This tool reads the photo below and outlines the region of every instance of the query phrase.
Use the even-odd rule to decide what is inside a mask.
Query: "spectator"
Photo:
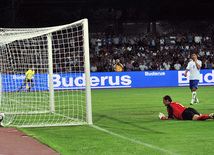
[[[133,64],[133,70],[136,71],[141,71],[139,67],[139,65],[137,61],[136,60]]]
[[[176,61],[176,63],[174,65],[174,69],[176,70],[180,70],[181,68],[181,63],[180,65],[178,61]]]
[[[104,66],[102,62],[98,62],[97,65],[97,72],[103,72],[104,70]]]
[[[176,44],[179,46],[181,46],[182,37],[181,34],[178,34],[176,40]]]
[[[196,35],[194,39],[195,43],[199,44],[200,43],[202,42],[202,36]]]
[[[115,44],[117,48],[119,44],[119,37],[116,37],[114,34],[113,39],[114,46]]]
[[[142,62],[139,67],[141,71],[145,71],[149,69],[148,68],[144,63],[145,62]]]
[[[101,37],[102,44],[103,46],[107,46],[108,42],[108,38],[107,40],[106,35],[103,35],[102,39]]]
[[[165,70],[164,66],[162,65],[164,64],[160,64],[159,69],[160,70]]]
[[[97,67],[94,62],[91,67],[91,72],[97,72]]]
[[[108,64],[110,63],[108,62],[107,61],[104,65],[104,68],[105,72],[112,72],[112,66]]]
[[[108,38],[107,41],[108,39],[108,44],[111,45],[113,40],[110,34]]]
[[[100,47],[102,46],[102,41],[99,37],[96,42],[97,42],[97,46]]]
[[[208,60],[206,64],[206,69],[212,69],[212,63]]]
[[[171,65],[170,65],[169,61],[166,61],[166,64],[164,61],[163,65],[165,70],[170,70]]]
[[[193,37],[192,34],[188,33],[187,39],[188,37],[188,41],[192,46],[193,41]]]
[[[165,43],[165,41],[163,37],[162,36],[160,40],[160,44],[162,47]]]
[[[114,70],[117,72],[121,72],[123,69],[123,65],[121,64],[119,58],[118,60],[117,58],[116,63],[114,66]]]
[[[158,65],[156,61],[154,61],[150,66],[150,70],[158,70]]]
[[[118,39],[119,37],[119,45],[121,46],[123,43],[123,38],[121,34],[120,33]]]
[[[130,45],[133,45],[137,43],[136,37],[132,35],[130,37],[129,35],[128,42]]]
[[[90,38],[90,42],[94,47],[96,44],[96,40],[97,40],[93,34]]]
[[[127,48],[128,51],[132,51],[132,46],[130,44]]]
[[[126,64],[125,68],[126,66],[126,71],[132,71],[133,70],[133,66],[131,62],[131,60],[129,60]]]

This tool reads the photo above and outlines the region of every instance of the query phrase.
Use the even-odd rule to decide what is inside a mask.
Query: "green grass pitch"
[[[97,126],[108,131],[108,133],[99,130],[89,125],[81,126],[59,127],[31,128],[21,128],[21,130],[36,138],[38,140],[54,149],[62,155],[85,155],[83,154],[92,155],[117,155],[140,154],[151,155],[168,154],[203,155],[214,154],[214,144],[213,146],[214,134],[213,128],[214,126],[214,120],[198,121],[164,120],[159,120],[158,117],[159,112],[167,114],[166,108],[162,102],[163,95],[170,95],[174,101],[177,101],[181,103],[185,106],[190,107],[189,103],[191,99],[191,93],[188,87],[179,87],[177,88],[156,88],[134,89],[121,89],[99,90],[92,90],[93,123]],[[214,87],[199,87],[197,92],[200,104],[191,106],[203,114],[209,114],[214,112]],[[116,135],[109,134],[114,132]]]

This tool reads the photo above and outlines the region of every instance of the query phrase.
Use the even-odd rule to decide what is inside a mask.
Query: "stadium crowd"
[[[119,59],[123,67],[122,71],[134,71],[167,70],[184,70],[190,60],[190,55],[191,51],[196,51],[198,54],[198,59],[202,61],[202,69],[214,69],[214,36],[210,34],[204,35],[195,33],[195,34],[190,33],[166,34],[167,35],[149,33],[148,34],[134,35],[116,35],[94,34],[90,34],[90,63],[91,72],[110,72],[115,71],[116,60]],[[6,51],[6,46],[1,46],[0,51],[0,62],[2,62],[3,70],[2,72],[8,72],[8,74],[13,74],[14,72],[21,73],[25,73],[26,69],[33,66],[36,70],[37,73],[48,73],[48,54],[46,46],[46,40],[42,41],[42,38],[38,38],[37,40],[31,39],[25,41],[25,49],[24,46],[23,41],[16,41],[10,44],[11,50]],[[72,38],[71,34],[67,35],[61,35],[53,37],[54,48],[53,49],[53,73],[66,72],[84,72],[84,57],[82,46],[81,37]]]
[[[116,59],[119,59],[124,66],[123,71],[133,71],[156,70],[184,70],[186,67],[190,59],[190,55],[191,51],[196,51],[198,54],[198,59],[202,61],[202,69],[210,69],[214,68],[214,47],[213,49],[214,40],[213,35],[209,34],[208,35],[193,33],[189,33],[167,34],[165,35],[149,33],[148,34],[134,35],[116,35],[94,34],[90,34],[90,50],[91,72],[107,72],[114,71],[114,67]]]

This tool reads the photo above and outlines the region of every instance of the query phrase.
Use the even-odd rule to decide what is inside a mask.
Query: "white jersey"
[[[197,68],[196,64],[192,59],[188,64],[187,68],[186,69],[190,70],[190,75],[189,79],[192,80],[200,80],[200,69]],[[202,62],[199,60],[197,60],[197,62],[201,68]]]

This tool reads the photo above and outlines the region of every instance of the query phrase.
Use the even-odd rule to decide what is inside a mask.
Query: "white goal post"
[[[91,92],[90,83],[90,69],[88,23],[88,19],[83,19],[81,20],[70,24],[59,26],[43,28],[0,28],[0,112],[5,114],[5,118],[3,122],[6,126],[25,127],[61,126],[77,125],[92,124]]]

